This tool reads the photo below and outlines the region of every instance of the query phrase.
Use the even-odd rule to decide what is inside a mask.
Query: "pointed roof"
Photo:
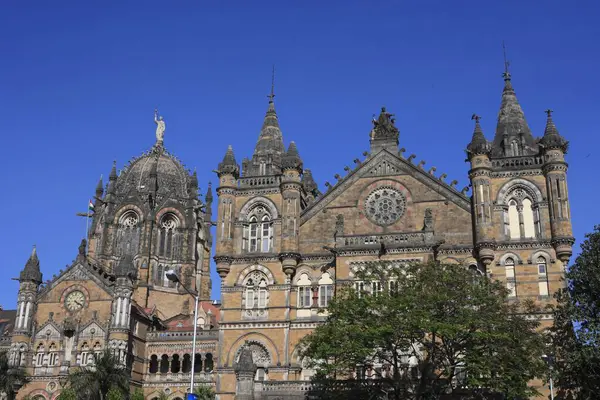
[[[558,131],[552,118],[552,110],[549,109],[545,111],[547,114],[547,120],[545,129],[543,137],[540,139],[540,143],[546,150],[551,149],[560,149],[566,154],[568,147],[568,141],[561,136]]]
[[[212,188],[212,184],[213,183],[209,182],[205,197],[205,202],[208,204],[212,204],[213,199]]]
[[[32,281],[41,285],[42,281],[42,274],[40,270],[40,264],[37,253],[36,246],[34,245],[30,256],[26,263],[24,268],[20,274],[19,281]]]
[[[96,193],[96,197],[100,198],[102,196],[104,189],[102,176],[100,176],[100,178],[97,184],[95,192]]]
[[[504,80],[504,86],[495,135],[492,145],[492,156],[499,157],[507,157],[519,155],[537,154],[538,148],[525,118],[524,113],[519,103],[512,85],[511,76],[507,68],[503,74]],[[520,154],[514,154],[511,150],[511,145],[515,140],[521,149]]]
[[[233,150],[231,145],[229,145],[224,157],[222,161],[218,166],[217,173],[219,177],[222,175],[229,174],[233,175],[237,179],[239,176],[239,167],[235,158]]]
[[[483,133],[480,123],[479,124],[480,117],[475,114],[470,118],[475,121],[475,126],[471,142],[467,145],[467,153],[470,155],[484,154],[488,154],[490,150],[490,146],[488,142]]]
[[[284,169],[296,169],[301,170],[303,163],[298,151],[296,145],[294,141],[292,141],[289,146],[287,151],[284,156],[282,162]]]
[[[265,171],[267,175],[278,173],[282,165],[282,157],[285,152],[282,131],[281,131],[273,100],[274,94],[271,93],[268,107],[258,139],[255,148],[249,170],[250,175],[257,175],[261,174],[259,167],[260,163],[272,164],[272,167]]]
[[[315,181],[312,175],[312,173],[310,169],[304,169],[301,181],[304,189],[307,193],[311,194],[315,197],[318,197],[320,195],[320,191],[318,190],[318,186]]]

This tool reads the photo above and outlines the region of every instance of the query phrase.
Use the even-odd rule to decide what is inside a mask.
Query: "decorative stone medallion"
[[[379,187],[370,193],[367,198],[365,204],[365,211],[368,218],[377,225],[384,226],[391,225],[400,219],[403,215],[406,209],[406,199],[404,195],[396,189],[389,187]]]

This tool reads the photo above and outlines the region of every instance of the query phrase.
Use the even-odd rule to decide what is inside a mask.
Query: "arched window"
[[[505,213],[505,236],[511,240],[536,238],[541,236],[541,231],[539,213],[539,208],[534,203],[529,193],[521,187],[518,187],[507,195],[507,207]]]
[[[516,297],[517,293],[516,292],[516,284],[515,267],[515,263],[513,258],[510,257],[505,260],[505,269],[507,285],[509,292],[508,297]]]
[[[180,360],[180,358],[178,354],[176,354],[172,356],[171,365],[171,372],[174,373],[178,373],[180,370],[181,365]]]
[[[202,372],[202,360],[200,352],[195,354],[194,367],[194,373],[198,373]]]
[[[81,345],[80,364],[81,366],[85,366],[89,364],[89,359],[91,358],[93,359],[93,355],[92,358],[89,352],[90,350],[89,346],[87,342],[83,342],[82,347]]]
[[[252,252],[270,252],[273,248],[273,233],[271,216],[264,205],[258,205],[251,210],[247,219],[248,223],[244,226],[243,239],[243,249]]]
[[[121,256],[124,255],[130,255],[134,256],[137,254],[139,246],[140,226],[140,220],[138,215],[133,211],[128,211],[123,214],[119,220],[116,238],[116,243],[117,255]]]
[[[511,147],[511,155],[514,156],[519,156],[521,155],[520,146],[517,140],[513,140],[510,145]]]
[[[58,363],[58,349],[55,343],[52,343],[49,347],[49,351],[48,366],[51,367],[56,366]]]
[[[184,354],[182,365],[182,372],[185,373],[189,373],[191,370],[191,358],[190,354]]]
[[[323,307],[323,308],[327,307],[333,295],[333,281],[331,278],[329,273],[323,273],[323,274],[318,282],[319,286],[318,290],[319,290],[318,296],[319,307]]]
[[[204,370],[207,372],[212,372],[213,370],[213,357],[211,353],[207,353],[205,357]]]
[[[307,273],[302,273],[296,283],[298,287],[298,291],[297,304],[298,308],[310,308],[312,305],[312,294],[311,281]]]
[[[161,218],[158,236],[158,252],[159,256],[169,259],[176,257],[178,252],[178,237],[177,230],[179,226],[179,221],[175,215],[168,213]]]
[[[158,371],[158,359],[157,355],[152,355],[150,359],[149,366],[149,373],[154,374],[156,374]]]
[[[44,345],[40,343],[37,348],[36,351],[35,366],[38,367],[44,366],[43,365],[44,361],[45,351]]]
[[[164,287],[175,288],[176,286],[176,282],[172,281],[167,278],[167,272],[172,269],[178,274],[178,268],[171,266],[164,266],[159,264],[156,269],[155,280],[155,285]]]
[[[246,309],[262,308],[266,308],[268,304],[268,297],[267,278],[265,274],[256,270],[248,274],[244,282],[244,301]]]
[[[540,296],[549,296],[549,288],[548,275],[546,259],[541,256],[537,258],[538,279],[539,293]]]
[[[168,355],[165,354],[161,356],[160,367],[160,373],[164,374],[169,372],[169,359]]]

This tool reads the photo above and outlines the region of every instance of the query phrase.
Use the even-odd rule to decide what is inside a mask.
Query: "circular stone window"
[[[403,194],[394,188],[386,187],[381,187],[370,193],[366,200],[365,207],[366,215],[370,220],[378,225],[384,226],[392,224],[399,220],[405,212],[406,206],[406,199]]]

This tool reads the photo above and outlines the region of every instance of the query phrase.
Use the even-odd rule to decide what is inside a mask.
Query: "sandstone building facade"
[[[230,146],[216,171],[219,179],[215,204],[210,189],[202,202],[198,196],[198,181],[164,147],[161,141],[118,173],[114,164],[107,185],[98,184],[88,246],[84,241],[73,264],[49,282],[43,283],[35,248],[21,274],[17,313],[10,346],[12,363],[27,368],[33,380],[18,392],[39,399],[54,399],[59,391],[59,379],[74,366],[90,363],[90,353],[111,348],[131,371],[132,386],[141,387],[149,400],[165,392],[173,399],[182,399],[190,376],[193,356],[198,384],[212,384],[220,399],[254,398],[275,399],[304,389],[312,374],[299,355],[298,341],[325,319],[327,305],[337,287],[349,284],[368,290],[384,290],[380,285],[355,281],[355,271],[374,262],[398,267],[408,262],[442,261],[470,268],[505,282],[513,298],[531,298],[545,304],[559,287],[573,242],[567,184],[566,141],[559,133],[548,110],[546,129],[538,139],[532,134],[513,88],[510,74],[505,72],[501,104],[494,139],[488,142],[475,115],[473,136],[466,148],[471,186],[460,190],[430,169],[399,147],[399,131],[393,115],[383,107],[369,134],[370,151],[344,168],[347,173],[321,192],[292,141],[286,150],[272,94],[253,155],[239,165]],[[216,270],[221,278],[221,302],[210,302],[209,256],[214,241]],[[183,285],[197,291],[202,301],[199,320],[193,321],[191,299],[182,286],[166,279],[165,271],[175,269]],[[192,324],[199,323],[198,350],[191,354]],[[241,368],[250,359],[257,367],[251,374]],[[536,316],[549,322],[549,314]]]

